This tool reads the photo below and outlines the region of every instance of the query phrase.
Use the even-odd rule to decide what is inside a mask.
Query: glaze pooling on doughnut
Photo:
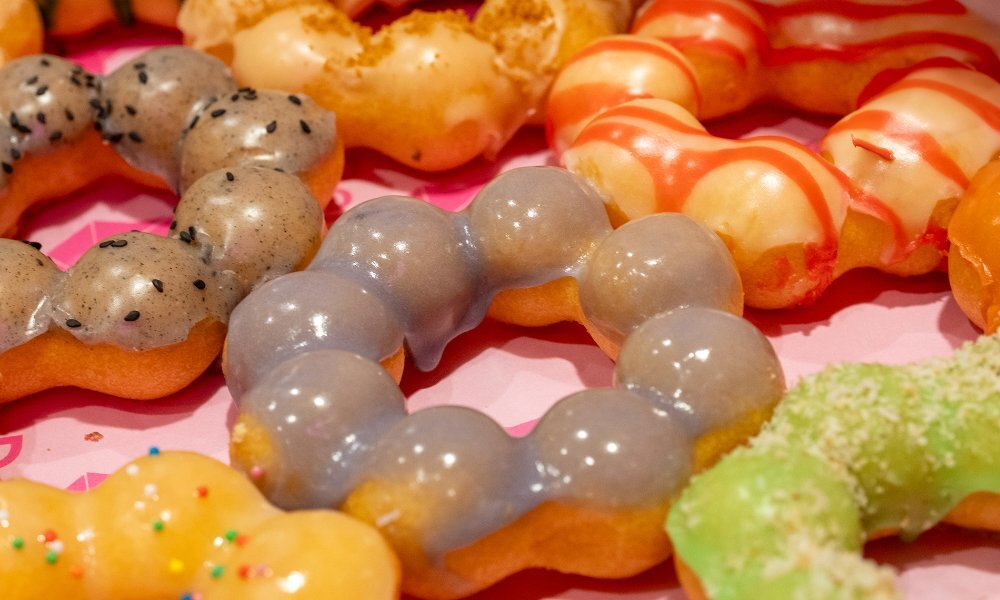
[[[181,189],[185,190],[199,178],[210,171],[238,164],[268,167],[296,175],[305,173],[316,166],[334,151],[336,136],[334,115],[315,104],[310,98],[276,91],[243,88],[226,94],[205,106],[189,124],[181,156]]]
[[[275,598],[298,597],[391,600],[399,597],[399,568],[390,548],[373,529],[334,511],[281,512],[268,503],[241,474],[212,459],[192,453],[156,451],[117,470],[97,487],[83,493],[72,493],[22,479],[0,482],[0,571],[5,597],[14,600],[41,598],[99,599],[104,598]]]
[[[774,590],[774,597],[899,597],[889,569],[880,569],[859,555],[865,537],[895,531],[910,539],[943,520],[965,526],[995,529],[996,502],[1000,491],[1000,465],[989,443],[1000,435],[1000,389],[997,378],[1000,343],[995,335],[965,346],[950,356],[902,366],[867,364],[837,365],[806,379],[790,391],[762,432],[748,446],[729,455],[715,467],[693,479],[670,514],[666,525],[684,569],[690,570],[710,599],[743,598],[761,589]]]
[[[178,52],[176,48],[164,47],[151,50],[123,64],[102,80],[102,104],[98,120],[105,138],[116,145],[117,152],[136,168],[160,175],[174,190],[178,189],[180,174],[180,141],[194,114],[215,98],[237,87],[227,67],[219,60],[202,53]]]
[[[601,200],[584,180],[552,166],[509,170],[483,188],[463,212],[450,213],[408,197],[381,197],[352,208],[335,223],[309,270],[277,278],[252,293],[234,312],[227,346],[226,375],[242,412],[233,430],[232,459],[282,506],[339,505],[381,528],[403,557],[407,592],[449,598],[469,594],[517,570],[538,566],[607,575],[607,566],[570,564],[561,559],[504,549],[497,565],[483,571],[474,549],[466,567],[457,566],[455,554],[506,534],[530,544],[533,534],[517,525],[547,510],[623,515],[660,514],[687,477],[760,426],[784,389],[783,374],[767,341],[750,323],[724,310],[742,311],[739,281],[730,255],[711,232],[680,215],[655,215],[612,232]],[[665,263],[618,272],[619,287],[641,297],[641,310],[622,308],[624,316],[615,315],[627,337],[622,351],[638,357],[617,367],[618,389],[589,392],[559,402],[525,440],[514,440],[487,416],[459,407],[435,407],[406,416],[398,390],[388,391],[389,377],[376,363],[394,357],[402,343],[420,368],[434,365],[441,351],[417,336],[441,345],[481,321],[491,300],[514,284],[541,291],[554,282],[586,281],[603,246],[635,247],[655,238],[668,240],[640,257],[642,263]],[[629,571],[653,566],[670,551],[654,525],[639,550],[625,552]],[[656,360],[678,361],[691,356],[676,378],[649,376]],[[681,262],[722,283],[709,287],[683,279]],[[616,544],[627,545],[626,528],[607,533]],[[577,318],[599,335],[585,305]],[[438,328],[423,334],[410,328],[419,321]],[[370,332],[367,325],[387,314],[392,318]],[[677,294],[672,286],[691,286],[695,293]],[[737,384],[750,391],[739,395],[729,388]],[[431,360],[416,353],[431,347]],[[673,318],[697,326],[673,326]]]
[[[49,147],[68,143],[92,127],[97,113],[99,85],[95,76],[85,72],[82,67],[65,59],[50,55],[36,55],[15,60],[0,69],[0,113],[14,131],[19,153],[42,152]]]
[[[51,319],[49,291],[56,287],[64,275],[51,260],[30,244],[16,240],[0,238],[0,280],[17,283],[5,285],[4,293],[0,297],[0,353],[27,341],[47,330]]]
[[[46,55],[23,58],[0,70],[0,111],[5,116],[0,131],[0,210],[6,230],[34,202],[50,199],[111,173],[150,183],[156,179],[129,167],[116,152],[174,185],[191,188],[179,201],[169,238],[134,231],[100,241],[66,272],[30,271],[38,286],[25,291],[20,284],[33,260],[43,267],[47,260],[40,255],[30,260],[20,243],[3,245],[6,282],[0,288],[0,304],[10,318],[1,335],[0,377],[6,381],[0,399],[5,401],[52,386],[73,384],[128,397],[150,398],[174,392],[214,358],[221,346],[230,311],[252,287],[306,264],[316,252],[324,225],[322,210],[342,165],[342,149],[337,146],[332,116],[304,97],[236,88],[223,63],[184,47],[164,47],[142,54],[102,80],[66,60]],[[190,127],[221,91],[230,115],[203,116],[223,125]],[[163,368],[133,386],[110,372],[156,368],[158,361]],[[77,371],[56,366],[81,354]],[[106,369],[107,380],[91,376],[94,369]],[[199,353],[185,361],[183,348]],[[72,161],[64,168],[44,162]],[[272,117],[279,107],[285,112],[278,120]],[[209,161],[192,167],[191,160]]]

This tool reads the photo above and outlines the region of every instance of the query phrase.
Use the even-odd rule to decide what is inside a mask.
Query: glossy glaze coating
[[[590,323],[615,344],[620,345],[627,335],[644,322],[660,312],[686,306],[707,306],[742,315],[742,289],[735,265],[727,248],[715,234],[703,225],[679,214],[663,213],[629,222],[604,239],[593,255],[580,285],[580,303]]]
[[[309,269],[336,271],[359,278],[397,312],[404,327],[407,345],[420,369],[427,370],[436,365],[446,343],[458,332],[468,330],[483,318],[486,306],[478,300],[483,284],[477,251],[469,238],[463,215],[444,211],[422,200],[396,196],[388,196],[368,201],[346,213],[333,224]]]
[[[57,286],[63,275],[51,260],[34,247],[24,242],[0,237],[0,280],[5,281],[0,286],[0,353],[23,343],[47,330],[51,316],[49,292]]]
[[[566,176],[560,171],[545,167],[530,167],[513,170],[492,180],[478,194],[465,212],[471,229],[475,234],[474,244],[478,247],[486,277],[492,289],[534,286],[567,275],[578,275],[592,252],[611,230],[605,218],[603,201],[596,191]]]
[[[482,318],[487,303],[505,284],[538,285],[574,274],[585,280],[612,233],[599,199],[584,181],[564,170],[528,167],[507,172],[485,187],[465,210],[455,215],[409,198],[383,196],[347,211],[332,229],[310,270],[278,278],[250,294],[234,313],[229,334],[227,380],[241,407],[232,449],[234,463],[258,473],[259,486],[285,507],[340,501],[348,511],[376,524],[405,553],[446,571],[441,557],[491,534],[550,501],[597,510],[650,510],[662,507],[685,482],[696,463],[695,448],[701,438],[745,421],[757,422],[780,398],[783,381],[777,359],[762,334],[741,318],[708,306],[717,303],[738,311],[739,281],[727,249],[712,234],[683,216],[665,215],[624,228],[621,237],[638,245],[661,237],[659,252],[644,262],[664,262],[662,255],[697,262],[699,278],[706,272],[724,283],[713,286],[698,278],[684,282],[677,267],[644,271],[645,279],[667,279],[650,286],[650,298],[673,286],[690,286],[689,302],[670,304],[678,318],[625,342],[639,358],[619,367],[621,382],[644,382],[642,387],[588,391],[557,402],[527,439],[513,439],[489,418],[463,407],[437,407],[403,416],[396,393],[384,390],[387,376],[376,363],[393,353],[404,329],[410,351],[415,347],[409,330],[390,323],[371,331],[372,319],[387,312],[401,324],[412,322],[415,314],[452,323],[452,330],[434,334],[444,343]],[[649,379],[646,370],[658,357],[667,363],[679,357],[656,349],[668,345],[699,353],[700,366],[685,369],[682,377]],[[770,374],[771,379],[737,398],[724,382],[742,381],[748,373]],[[642,237],[628,233],[648,222],[670,224]],[[659,401],[670,394],[690,401],[690,406]],[[722,339],[735,340],[734,353],[720,347]],[[698,331],[709,337],[702,346],[694,346]],[[332,405],[344,401],[342,422]],[[350,359],[330,348],[360,354]],[[672,228],[694,233],[670,235]],[[667,251],[670,243],[686,247]],[[570,239],[551,239],[556,232]]]
[[[93,126],[98,100],[98,85],[96,77],[84,71],[82,67],[57,56],[43,54],[24,57],[10,62],[0,69],[0,114],[14,131],[17,142],[16,146],[22,155],[31,152],[41,152],[50,146],[69,143]],[[0,158],[9,164],[13,162],[8,155]]]
[[[280,277],[260,287],[239,304],[232,314],[227,342],[227,380],[230,391],[237,401],[266,374],[282,362],[298,354],[324,349],[348,350],[379,362],[395,352],[403,342],[403,327],[393,311],[376,295],[351,277],[332,272],[309,270]]]
[[[181,151],[181,192],[185,190],[204,174],[217,169],[240,165],[254,165],[282,170],[295,175],[302,174],[314,167],[333,152],[336,136],[334,114],[316,105],[308,96],[272,91],[258,91],[248,88],[242,88],[217,98],[195,114],[197,121],[190,122]]]
[[[65,281],[52,298],[53,321],[86,343],[109,342],[125,348],[142,350],[183,341],[196,323],[207,319],[225,323],[230,311],[239,299],[241,288],[234,280],[204,262],[186,245],[175,240],[140,232],[130,232],[103,240],[91,248],[68,270]]]
[[[237,87],[226,66],[215,57],[181,46],[168,46],[148,51],[122,65],[103,79],[99,119],[105,139],[116,145],[116,149],[132,166],[161,176],[175,191],[178,186],[180,170],[180,141],[194,114],[217,97],[233,90]]]
[[[183,195],[176,209],[170,237],[188,242],[219,270],[231,273],[239,280],[245,293],[255,286],[305,265],[318,247],[323,226],[323,214],[308,188],[295,176],[270,169],[250,166],[225,168],[208,173],[196,181]]]
[[[688,310],[664,312],[646,320],[628,337],[619,354],[615,372],[615,385],[653,399],[661,406],[670,406],[692,436],[698,436],[755,413],[768,413],[785,388],[785,380],[773,348],[751,323],[729,313],[694,306]]]

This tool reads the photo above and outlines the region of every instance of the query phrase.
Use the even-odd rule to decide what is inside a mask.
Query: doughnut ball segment
[[[1000,254],[997,249],[997,240],[1000,206],[1000,160],[994,160],[977,173],[959,204],[950,223],[948,231],[951,248],[948,259],[948,272],[953,294],[960,307],[973,323],[988,333],[995,333],[1000,325],[1000,288],[996,279],[1000,269]]]

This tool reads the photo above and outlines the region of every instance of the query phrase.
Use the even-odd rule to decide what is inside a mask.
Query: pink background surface
[[[27,477],[64,488],[85,490],[128,461],[147,452],[149,447],[193,450],[227,461],[228,428],[236,413],[217,366],[180,394],[142,404],[77,389],[51,390],[0,408],[0,478]],[[869,272],[853,272],[837,281],[817,304],[793,311],[747,313],[774,344],[790,382],[837,361],[874,361],[895,363],[944,354],[978,335],[952,300],[945,274],[903,280]],[[559,398],[584,388],[610,385],[612,364],[576,325],[561,325],[531,330],[488,322],[449,345],[441,366],[431,374],[408,370],[402,385],[412,410],[436,404],[464,404],[485,411],[515,434],[522,434]],[[900,585],[907,599],[1000,599],[1000,539],[993,535],[938,528],[911,545],[889,539],[868,545],[869,555],[901,568]],[[135,228],[164,233],[175,198],[118,181],[108,181],[28,217],[22,236],[38,241],[63,269],[99,238]],[[455,172],[430,176],[402,168],[367,151],[349,151],[347,171],[327,218],[334,219],[339,210],[382,194],[401,193],[420,197],[449,209],[461,208],[498,171],[521,165],[554,163],[539,130],[521,132],[495,163],[477,162]],[[522,573],[478,596],[482,600],[503,598],[585,600],[616,599],[683,599],[671,566],[661,566],[627,581],[608,582],[536,572]],[[757,110],[738,119],[714,125],[715,132],[729,136],[781,133],[813,143],[830,123],[789,116],[772,110]],[[111,69],[148,44],[173,42],[177,36],[153,31],[135,42],[119,34],[62,48],[96,72]]]

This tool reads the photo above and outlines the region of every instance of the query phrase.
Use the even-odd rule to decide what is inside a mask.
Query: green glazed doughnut
[[[670,511],[666,525],[685,590],[693,597],[724,599],[875,599],[899,597],[892,570],[861,558],[864,541],[894,532],[909,540],[943,520],[974,528],[1000,530],[1000,454],[996,450],[1000,434],[1000,339],[995,334],[964,346],[952,355],[903,366],[852,364],[834,366],[793,386],[759,436],[693,480]]]

